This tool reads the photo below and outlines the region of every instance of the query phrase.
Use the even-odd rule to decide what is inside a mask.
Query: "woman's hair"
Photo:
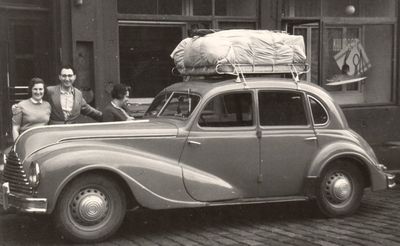
[[[128,87],[126,85],[122,84],[115,84],[112,89],[111,94],[112,99],[116,99],[120,100],[123,99],[126,94],[127,91],[129,91]]]
[[[46,85],[43,79],[42,79],[38,77],[35,77],[31,79],[29,85],[29,92],[32,97],[32,88],[37,84],[43,84],[44,89],[46,90]]]

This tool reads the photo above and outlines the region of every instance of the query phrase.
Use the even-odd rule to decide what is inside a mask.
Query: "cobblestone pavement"
[[[212,208],[192,209],[165,211],[143,211],[129,214],[119,232],[107,242],[97,245],[161,245],[165,246],[182,245],[272,245],[322,245],[326,246],[343,245],[400,245],[400,210],[400,188],[391,191],[375,192],[366,191],[361,208],[355,215],[344,218],[327,219],[320,215],[316,206],[309,202]],[[9,215],[1,214],[0,219],[0,245],[67,245],[68,243],[58,236],[48,217],[34,217],[23,215]]]

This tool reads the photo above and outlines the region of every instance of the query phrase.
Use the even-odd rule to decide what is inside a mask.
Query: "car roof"
[[[204,95],[211,91],[215,93],[238,89],[243,89],[244,87],[250,89],[264,89],[283,89],[300,90],[308,92],[321,97],[326,100],[331,98],[327,92],[322,88],[315,84],[304,81],[296,82],[290,78],[264,77],[246,77],[246,82],[236,82],[236,79],[203,79],[195,80],[184,82],[176,83],[166,88],[167,91],[185,91],[185,92],[189,90],[193,93]]]
[[[330,125],[331,128],[347,128],[348,125],[343,113],[339,106],[333,99],[325,89],[315,84],[304,81],[296,82],[291,78],[283,78],[259,76],[257,77],[246,77],[246,82],[236,82],[236,78],[232,79],[221,78],[217,79],[201,79],[177,83],[166,88],[165,91],[174,91],[187,92],[189,89],[191,93],[198,94],[205,98],[224,92],[231,91],[249,89],[293,90],[303,91],[314,97],[323,101],[329,110],[331,118]]]

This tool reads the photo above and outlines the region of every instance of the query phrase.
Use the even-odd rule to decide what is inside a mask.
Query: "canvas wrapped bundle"
[[[170,56],[174,59],[176,69],[183,75],[208,75],[217,73],[216,69],[217,65],[232,65],[239,64],[254,67],[259,67],[275,65],[304,64],[306,60],[303,37],[284,33],[264,30],[226,30],[213,33],[200,37],[187,38],[181,41]]]

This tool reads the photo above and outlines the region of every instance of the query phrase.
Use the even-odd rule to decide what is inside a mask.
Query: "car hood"
[[[162,121],[155,119],[148,119],[144,120],[137,120],[126,122],[94,123],[62,125],[53,125],[34,128],[26,131],[18,138],[14,146],[14,150],[18,155],[21,161],[34,152],[45,147],[61,142],[69,141],[90,140],[106,138],[120,138],[135,137],[158,136],[176,136],[178,132],[178,127],[170,121]]]

